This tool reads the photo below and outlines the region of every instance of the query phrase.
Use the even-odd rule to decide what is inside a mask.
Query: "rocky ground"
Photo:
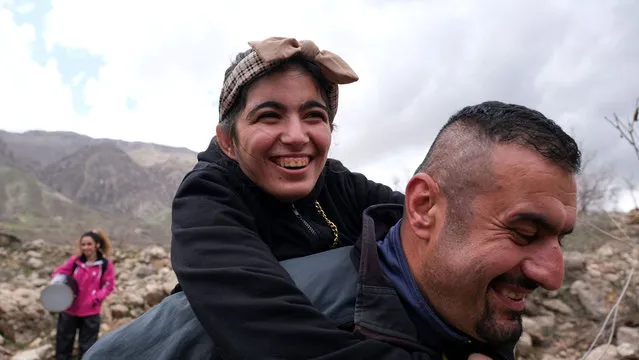
[[[17,360],[54,359],[53,350],[55,343],[55,333],[56,315],[46,311],[39,302],[40,293],[50,280],[50,275],[56,266],[60,265],[72,252],[72,248],[46,244],[42,239],[24,244],[13,244],[7,247],[0,247],[0,360],[8,359]],[[161,301],[173,288],[177,282],[170,265],[169,255],[163,247],[151,246],[143,249],[118,250],[111,258],[115,266],[116,278],[116,289],[104,302],[102,308],[102,322],[100,336],[130,321]]]
[[[518,358],[528,360],[583,359],[611,310],[618,303],[617,312],[609,317],[608,325],[593,346],[587,360],[639,359],[639,226],[631,225],[635,220],[639,223],[639,211],[625,220],[629,243],[615,240],[605,241],[594,251],[565,251],[566,277],[562,289],[552,292],[538,290],[528,301],[523,323],[525,331],[518,347]],[[38,300],[40,292],[48,283],[51,271],[71,254],[72,248],[47,244],[43,239],[22,243],[14,239],[0,238],[0,359],[30,360],[35,359],[53,359],[56,316],[43,309]],[[137,317],[168,295],[177,282],[170,266],[169,254],[163,247],[152,246],[147,248],[118,250],[112,257],[116,271],[116,290],[103,304],[101,335],[113,330]],[[619,301],[619,296],[634,266],[636,272],[628,284],[625,296]]]

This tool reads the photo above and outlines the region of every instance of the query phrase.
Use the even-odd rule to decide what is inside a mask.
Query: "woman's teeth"
[[[309,157],[288,157],[286,158],[278,158],[275,163],[281,167],[288,168],[302,168],[308,165],[309,161]]]

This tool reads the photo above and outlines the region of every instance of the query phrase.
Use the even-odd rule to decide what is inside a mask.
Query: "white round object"
[[[75,299],[77,289],[77,285],[72,277],[62,274],[58,274],[53,277],[49,284],[40,294],[40,301],[45,309],[51,312],[62,312],[69,308]]]

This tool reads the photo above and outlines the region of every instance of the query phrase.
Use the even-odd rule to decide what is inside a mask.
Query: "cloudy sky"
[[[629,118],[639,93],[639,2],[633,0],[535,1],[333,0],[306,2],[289,1],[121,0],[0,0],[0,128],[10,131],[41,130],[67,130],[98,137],[160,143],[199,151],[205,148],[217,122],[217,102],[224,71],[237,52],[247,49],[247,42],[277,35],[314,40],[320,48],[331,50],[344,58],[360,76],[359,82],[341,87],[340,107],[331,155],[375,180],[392,185],[396,176],[402,185],[423,158],[436,133],[448,116],[463,106],[493,99],[534,107],[554,119],[584,144],[586,152],[596,152],[599,162],[613,164],[620,175],[639,177],[639,163],[629,145],[623,142],[604,118],[615,112]]]

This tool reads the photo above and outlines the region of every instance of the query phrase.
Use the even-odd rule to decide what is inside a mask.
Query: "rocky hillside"
[[[168,243],[168,225],[160,226],[152,224],[123,215],[109,214],[77,203],[43,184],[32,175],[16,168],[0,165],[0,231],[22,238],[32,239],[39,238],[46,238],[49,242],[60,243],[69,243],[89,227],[100,227],[105,229],[112,240],[117,244],[130,243],[147,244],[161,242]]]
[[[54,359],[56,313],[52,314],[43,309],[38,300],[41,291],[48,283],[52,271],[71,255],[73,250],[71,246],[50,245],[41,239],[22,244],[17,238],[4,237],[0,235],[0,360],[9,359]],[[110,259],[114,264],[116,275],[116,290],[103,304],[101,334],[108,332],[128,322],[137,317],[168,295],[177,282],[170,266],[170,261],[166,248],[155,245],[143,248],[117,249]]]
[[[23,238],[43,237],[49,241],[66,242],[88,227],[102,227],[112,236],[122,242],[137,243],[167,243],[170,238],[169,226],[171,200],[182,178],[193,166],[196,160],[196,154],[190,150],[145,143],[136,143],[104,139],[96,139],[68,132],[55,132],[33,131],[18,134],[0,131],[0,229]]]
[[[86,146],[66,157],[45,167],[42,171],[41,180],[54,190],[74,200],[79,204],[121,215],[131,215],[143,219],[150,219],[156,216],[160,221],[169,217],[169,206],[175,188],[156,172],[154,173],[139,165],[124,151],[115,144],[110,142],[98,142]]]
[[[602,230],[624,241],[604,239],[588,242],[586,251],[576,250],[585,243],[579,238],[568,239],[565,261],[566,274],[563,288],[552,292],[538,290],[528,299],[523,324],[525,331],[518,346],[518,358],[528,360],[581,359],[597,336],[602,324],[615,305],[619,303],[612,328],[613,315],[609,319],[609,324],[594,346],[588,360],[606,360],[639,359],[639,277],[637,273],[627,282],[631,269],[639,270],[639,212],[618,218],[624,223],[624,231],[607,228]],[[41,240],[30,241],[25,243],[14,237],[0,235],[0,359],[53,359],[55,316],[44,310],[38,302],[39,292],[48,284],[50,272],[72,253],[71,247],[50,245]],[[119,248],[112,258],[116,274],[116,290],[104,303],[102,315],[102,335],[136,318],[167,296],[176,283],[176,278],[171,268],[167,248],[150,246],[143,248]],[[628,284],[625,296],[619,301],[620,292]],[[605,346],[609,338],[612,345]]]
[[[0,165],[11,166],[15,166],[15,160],[13,157],[13,153],[8,149],[8,145],[0,139]]]

